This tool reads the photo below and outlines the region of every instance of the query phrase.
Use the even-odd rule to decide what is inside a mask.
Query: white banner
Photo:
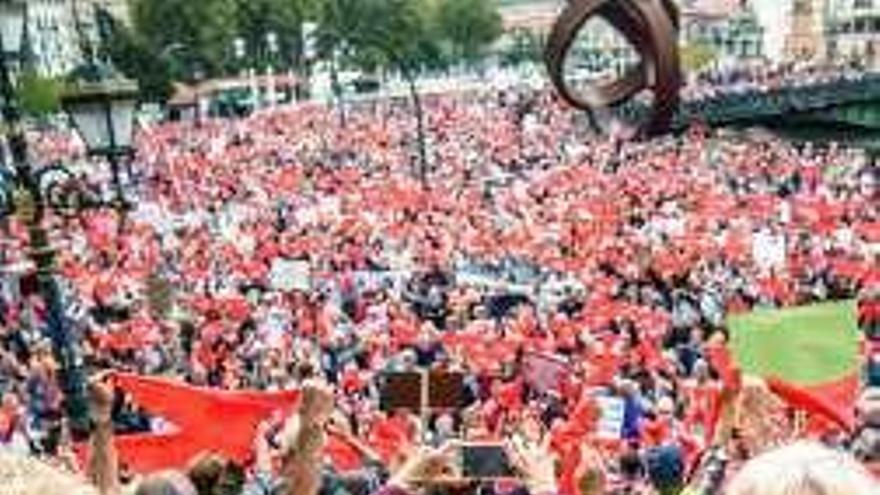
[[[615,397],[598,397],[597,401],[600,411],[600,416],[597,427],[597,435],[600,439],[609,440],[621,439],[625,409],[625,404],[622,399]]]
[[[270,273],[270,283],[273,289],[286,292],[290,292],[295,290],[306,291],[310,290],[311,286],[311,271],[310,264],[305,261],[283,259],[279,258],[274,261]]]

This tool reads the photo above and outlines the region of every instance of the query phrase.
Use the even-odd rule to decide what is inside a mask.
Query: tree
[[[169,98],[173,90],[172,75],[172,66],[170,60],[153,50],[146,41],[116,20],[104,11],[99,13],[101,29],[101,43],[100,52],[105,59],[109,59],[113,66],[128,77],[137,80],[141,97],[146,101],[164,102]]]
[[[173,59],[172,70],[175,79],[191,78],[196,66],[208,76],[222,75],[233,65],[232,46],[238,30],[238,12],[240,4],[238,0],[134,0],[132,7],[132,15],[135,32],[146,44],[149,51],[163,57]],[[186,48],[175,53],[170,53],[170,47],[181,46]]]
[[[419,152],[419,175],[423,183],[427,184],[428,166],[424,112],[417,81],[418,73],[424,68],[441,66],[443,62],[442,52],[433,33],[427,15],[430,6],[426,0],[356,0],[360,2],[358,16],[353,22],[352,31],[337,33],[353,48],[357,60],[370,62],[386,69],[397,71],[407,84],[416,117]]]
[[[322,0],[319,4],[317,11],[318,30],[315,34],[316,39],[315,46],[318,58],[329,62],[331,85],[342,127],[346,126],[344,93],[339,78],[340,53],[346,48],[347,41],[351,38],[362,21],[362,8],[364,4],[359,0]]]
[[[420,168],[422,175],[426,174],[427,161],[424,128],[424,118],[416,78],[421,69],[442,67],[444,61],[442,52],[428,16],[430,4],[427,0],[325,0],[318,16],[317,50],[320,57],[330,62],[332,86],[338,102],[342,104],[342,93],[337,74],[340,63],[348,63],[370,73],[378,69],[396,71],[406,80],[415,109],[418,125]],[[339,113],[344,120],[344,111]]]
[[[20,76],[17,89],[17,98],[24,112],[33,116],[42,117],[59,111],[60,107],[60,95],[61,87],[59,82],[54,79],[41,77],[35,71],[26,71]]]
[[[501,36],[503,29],[502,19],[495,2],[491,0],[438,0],[434,16],[437,30],[442,40],[447,41],[452,48],[452,57],[469,61],[473,61],[482,55],[485,48],[493,43]]]
[[[274,65],[285,68],[301,65],[303,52],[302,35],[302,25],[312,7],[311,2],[304,0],[239,0],[237,25],[239,34],[246,40],[246,45],[250,58],[254,60],[271,61]],[[278,45],[277,60],[269,60],[273,54],[268,52],[267,33],[276,33]]]

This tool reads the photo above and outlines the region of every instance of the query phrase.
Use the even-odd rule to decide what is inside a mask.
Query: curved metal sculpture
[[[593,115],[596,111],[624,103],[643,90],[648,89],[653,92],[653,104],[650,117],[644,122],[636,124],[636,131],[649,136],[660,134],[668,130],[679,103],[679,94],[682,83],[678,45],[678,11],[672,0],[570,0],[553,26],[546,48],[545,59],[551,80],[563,99],[575,107],[589,111]],[[639,54],[641,61],[639,65],[625,74],[620,79],[604,84],[593,84],[580,94],[573,92],[566,82],[564,75],[564,63],[581,28],[594,16],[602,17],[627,40]]]

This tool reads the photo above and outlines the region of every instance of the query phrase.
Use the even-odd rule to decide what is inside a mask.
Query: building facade
[[[27,3],[27,47],[29,57],[28,61],[33,69],[42,76],[51,77],[57,77],[67,73],[80,61],[80,51],[75,25],[71,21],[70,1],[66,0],[33,0]]]
[[[85,59],[82,48],[82,38],[86,37],[91,40],[96,40],[97,27],[94,14],[96,7],[104,8],[117,19],[126,24],[130,23],[130,12],[128,0],[28,0],[27,5],[27,45],[30,64],[41,76],[56,77],[62,76],[81,63]]]
[[[681,3],[681,42],[683,46],[696,45],[707,47],[719,60],[737,60],[762,58],[765,54],[764,41],[765,31],[759,20],[753,5],[745,1],[718,1],[714,2],[687,0]]]
[[[549,33],[561,8],[561,3],[557,0],[498,0],[498,9],[503,21],[505,31],[527,30],[540,35],[545,35]]]
[[[578,79],[586,79],[623,74],[627,69],[638,62],[638,55],[623,37],[605,21],[600,19],[591,19],[579,32],[566,63],[566,72],[572,77]],[[527,32],[543,42],[549,34],[564,4],[561,0],[499,0],[499,11],[502,17],[506,32],[511,34]]]
[[[826,36],[828,57],[833,60],[859,59],[876,68],[880,68],[880,0],[828,0],[826,7]]]
[[[131,4],[130,0],[80,0],[80,3],[85,4],[90,4],[93,8],[96,6],[104,9],[116,19],[126,25],[130,25],[131,21]]]
[[[826,55],[825,28],[825,19],[826,9],[824,5],[825,0],[791,0],[782,8],[786,8],[787,18],[783,52],[783,58],[787,61],[814,61],[823,59]]]
[[[765,55],[764,29],[751,3],[743,0],[678,0],[681,17],[681,45],[701,45],[713,53],[718,59],[735,60],[758,58]],[[596,19],[589,21],[579,34],[570,57],[574,71],[597,74],[611,72],[620,74],[637,62],[637,55],[624,38],[605,21]],[[558,0],[499,0],[499,7],[507,31],[524,30],[546,36],[564,4]]]

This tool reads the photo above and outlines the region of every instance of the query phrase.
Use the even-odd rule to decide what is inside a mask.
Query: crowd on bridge
[[[133,376],[162,376],[214,391],[304,391],[303,406],[288,432],[279,414],[260,425],[253,452],[241,459],[206,458],[188,474],[144,478],[140,493],[185,493],[191,480],[199,493],[306,493],[309,486],[331,493],[405,492],[441,462],[433,449],[453,438],[484,441],[516,437],[509,453],[530,493],[666,493],[689,482],[714,485],[719,445],[737,466],[792,440],[810,438],[837,450],[851,449],[864,464],[880,461],[880,443],[869,421],[856,439],[828,423],[810,432],[795,431],[787,408],[751,379],[735,391],[753,400],[738,416],[736,435],[722,437],[716,410],[733,386],[720,359],[729,336],[725,317],[757,308],[781,308],[843,298],[859,300],[866,353],[880,326],[880,189],[877,165],[857,149],[798,146],[758,133],[737,135],[693,130],[684,136],[621,144],[590,137],[579,119],[548,94],[538,94],[523,121],[504,95],[430,96],[425,102],[429,140],[426,169],[419,173],[408,106],[377,100],[349,108],[343,121],[332,109],[306,105],[260,113],[246,119],[162,124],[140,132],[131,182],[135,210],[123,220],[110,210],[50,220],[71,319],[90,371],[113,370],[108,382],[92,386],[97,425],[91,474],[103,493],[114,493],[120,477],[128,481],[145,475],[123,451],[118,473],[105,426],[120,437],[169,432],[175,427],[137,402]],[[57,364],[41,331],[46,324],[45,305],[26,277],[10,272],[0,282],[0,451],[42,457],[87,472],[86,466],[64,455],[71,448],[63,427]],[[423,420],[411,411],[381,411],[377,379],[383,372],[417,369],[464,372],[467,406]],[[877,493],[853,459],[801,444],[779,454],[779,460],[834,459],[848,475],[839,494]],[[75,159],[79,145],[64,133],[32,135],[32,156],[45,163]],[[14,218],[4,224],[4,266],[27,266],[27,228]],[[597,437],[598,397],[619,397],[625,406],[617,438]],[[526,361],[535,353],[566,363],[565,374],[548,381],[531,379]],[[761,470],[746,467],[728,494],[783,493],[753,491]],[[860,418],[876,418],[879,406],[866,398]],[[508,494],[515,486],[499,483],[479,489]],[[235,418],[207,417],[204,423],[233,424]],[[273,450],[283,458],[280,471],[271,461]]]
[[[772,64],[757,60],[751,64],[746,62],[728,67],[714,67],[689,75],[681,89],[681,104],[671,126],[680,131],[696,122],[713,127],[750,124],[772,124],[782,117],[813,112],[822,112],[839,107],[872,101],[880,89],[880,75],[875,71],[867,70],[855,63],[839,64],[810,64],[798,63]],[[642,92],[633,100],[614,109],[614,113],[625,120],[644,120],[651,103],[651,92]],[[574,88],[575,93],[583,89]]]
[[[835,63],[789,63],[771,64],[760,62],[752,64],[739,64],[734,66],[703,71],[695,75],[694,80],[685,87],[685,99],[710,99],[732,94],[755,93],[764,93],[782,89],[809,87],[834,83],[841,81],[857,81],[869,77],[873,74],[854,62],[845,64]]]

